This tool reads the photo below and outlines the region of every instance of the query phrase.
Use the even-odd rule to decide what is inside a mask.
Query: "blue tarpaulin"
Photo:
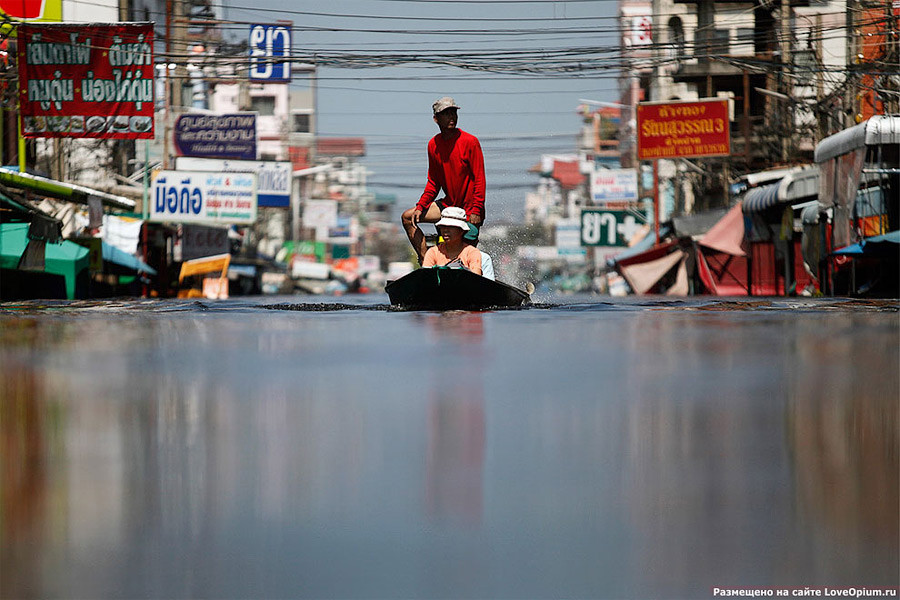
[[[864,239],[860,242],[834,251],[833,254],[840,255],[875,255],[896,254],[900,248],[900,230],[885,234]]]
[[[157,271],[134,256],[104,241],[102,247],[103,260],[136,272],[143,272],[152,275],[156,275]]]

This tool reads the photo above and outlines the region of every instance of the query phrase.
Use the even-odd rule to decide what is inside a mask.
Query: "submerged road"
[[[384,295],[353,298],[246,298],[224,301],[0,302],[0,598],[712,598],[725,589],[881,588],[898,585],[898,528],[900,303],[823,299],[723,300],[557,298],[520,311],[430,313],[391,311]]]

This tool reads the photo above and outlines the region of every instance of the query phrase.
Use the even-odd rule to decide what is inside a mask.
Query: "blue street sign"
[[[275,25],[255,24],[250,26],[249,41],[250,63],[249,80],[274,83],[291,82],[291,27],[286,25]]]

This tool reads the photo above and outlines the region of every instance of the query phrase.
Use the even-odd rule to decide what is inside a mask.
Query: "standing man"
[[[433,104],[433,117],[441,132],[429,141],[427,149],[428,161],[427,184],[416,206],[405,211],[402,216],[402,223],[421,263],[427,248],[425,237],[417,226],[420,221],[434,223],[440,219],[443,207],[454,206],[464,209],[467,221],[479,226],[483,223],[485,215],[485,180],[483,155],[479,141],[475,136],[457,128],[459,107],[451,97],[442,97]],[[439,191],[443,191],[444,197],[437,199]]]

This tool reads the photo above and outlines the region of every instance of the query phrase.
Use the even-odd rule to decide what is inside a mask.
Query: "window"
[[[747,56],[751,56],[755,53],[754,40],[754,29],[750,28],[737,28],[736,33],[735,42],[732,47],[732,55]]]
[[[275,100],[274,96],[255,96],[251,98],[251,110],[259,113],[260,116],[273,116],[275,109]]]
[[[737,35],[737,41],[740,43],[754,43],[754,30],[751,28],[738,28],[736,33]]]
[[[711,53],[716,54],[729,54],[730,38],[730,30],[724,29],[715,29],[713,33]]]
[[[685,38],[682,20],[677,16],[671,18],[668,23],[668,32],[669,42],[672,48],[674,58],[683,57],[685,50]]]
[[[304,113],[293,113],[292,118],[292,127],[291,131],[295,133],[311,133],[311,115]]]

